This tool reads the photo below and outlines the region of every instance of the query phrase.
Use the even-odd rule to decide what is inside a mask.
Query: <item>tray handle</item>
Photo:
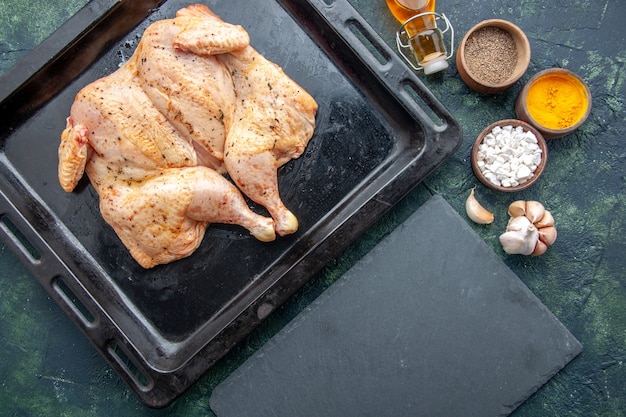
[[[101,323],[101,318],[98,313],[99,309],[96,303],[71,272],[67,270],[51,249],[34,228],[22,215],[3,192],[0,192],[0,237],[11,250],[44,287],[49,294],[72,318],[84,331],[90,332]]]
[[[102,309],[76,277],[57,256],[31,224],[23,216],[18,208],[12,204],[4,192],[0,191],[0,238],[33,275],[51,297],[62,309],[104,356],[109,363],[128,384],[141,395],[149,397],[154,395],[158,396],[163,393],[152,394],[155,376],[138,365],[141,362],[136,359],[137,353],[110,320]]]

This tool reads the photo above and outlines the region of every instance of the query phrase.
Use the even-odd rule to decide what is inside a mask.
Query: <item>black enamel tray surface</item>
[[[57,148],[74,96],[83,86],[115,70],[133,51],[147,25],[157,20],[171,17],[189,2],[178,1],[92,1],[0,80],[0,184],[1,236],[48,292],[146,405],[159,408],[170,403],[327,263],[335,257],[457,149],[463,136],[457,121],[345,0],[276,0],[251,3],[245,0],[203,1],[226,21],[242,25],[250,33],[252,45],[311,93],[319,104],[315,134],[303,155],[279,170],[279,185],[284,202],[300,219],[300,231],[269,244],[256,241],[243,228],[211,224],[199,249],[189,258],[146,271],[137,265],[99,213],[97,195],[85,177],[74,193],[64,193],[57,182]]]

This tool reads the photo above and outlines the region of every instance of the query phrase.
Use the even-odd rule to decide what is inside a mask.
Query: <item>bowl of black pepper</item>
[[[456,57],[456,63],[459,74],[464,82],[470,89],[483,94],[495,94],[505,91],[517,82],[525,73],[530,62],[531,52],[529,41],[524,32],[517,26],[511,22],[501,19],[490,19],[477,23],[465,34],[458,47]]]

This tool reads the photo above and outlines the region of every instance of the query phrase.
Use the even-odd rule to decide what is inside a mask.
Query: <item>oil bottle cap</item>
[[[445,57],[441,57],[426,62],[422,64],[424,71],[426,75],[432,74],[446,69],[449,65]]]

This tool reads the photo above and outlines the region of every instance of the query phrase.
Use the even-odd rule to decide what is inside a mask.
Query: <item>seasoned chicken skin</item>
[[[239,188],[249,197],[266,208],[274,219],[276,232],[281,235],[295,232],[298,227],[297,218],[284,205],[279,196],[277,180],[277,168],[302,154],[314,130],[317,104],[302,88],[284,74],[281,68],[266,59],[249,45],[241,50],[218,56],[231,72],[237,96],[232,125],[228,129],[225,143],[224,160],[228,173]]]
[[[204,5],[193,5],[179,11],[175,18],[156,22],[147,28],[133,56],[115,72],[83,88],[77,95],[61,137],[58,177],[63,189],[71,193],[85,172],[99,196],[101,213],[139,264],[147,268],[189,256],[200,244],[209,223],[237,224],[246,228],[260,241],[274,241],[276,233],[283,235],[297,231],[297,220],[280,199],[277,181],[277,168],[302,153],[313,133],[317,106],[313,98],[282,72],[280,68],[263,57],[250,46],[248,35],[242,27],[225,23]],[[251,211],[240,191],[267,209],[272,218],[262,216]],[[235,185],[219,174],[227,171]]]

